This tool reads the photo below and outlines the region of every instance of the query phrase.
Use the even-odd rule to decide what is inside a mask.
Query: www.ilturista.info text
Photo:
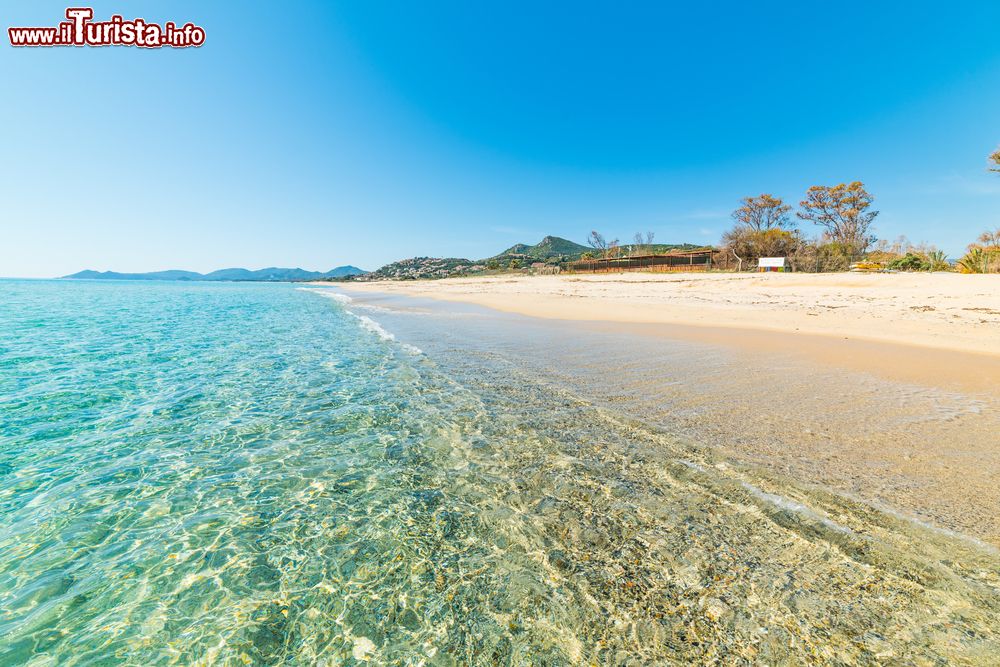
[[[7,28],[11,46],[134,46],[148,48],[172,47],[177,48],[198,47],[205,43],[205,29],[191,23],[179,27],[173,22],[167,22],[162,26],[155,23],[147,23],[142,17],[127,21],[121,15],[114,15],[107,21],[93,22],[93,8],[67,8],[66,13],[67,20],[54,27],[13,27]]]

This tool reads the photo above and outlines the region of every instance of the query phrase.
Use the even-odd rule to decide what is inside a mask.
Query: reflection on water
[[[7,283],[0,326],[0,627],[1,664],[312,664],[588,664],[841,662],[985,662],[1000,651],[1000,560],[993,552],[825,492],[765,477],[605,403],[598,405],[497,348],[449,345],[454,323],[421,323],[426,339],[382,336],[331,300],[283,286],[84,285]]]

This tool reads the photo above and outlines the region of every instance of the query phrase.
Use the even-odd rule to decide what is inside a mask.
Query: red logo
[[[206,37],[205,29],[189,22],[180,27],[173,21],[161,25],[147,22],[141,18],[126,20],[120,15],[114,15],[107,21],[93,21],[94,9],[87,7],[66,8],[65,16],[69,20],[61,22],[55,27],[8,27],[8,34],[11,45],[16,47],[89,46],[133,46],[145,48],[176,48],[199,47],[204,44]]]

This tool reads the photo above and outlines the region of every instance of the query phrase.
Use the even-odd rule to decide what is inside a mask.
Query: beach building
[[[788,270],[787,258],[783,257],[761,257],[758,261],[758,272],[784,272]]]

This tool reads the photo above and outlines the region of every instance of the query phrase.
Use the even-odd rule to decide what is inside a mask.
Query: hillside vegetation
[[[490,259],[500,260],[523,259],[534,261],[544,261],[556,259],[563,261],[571,261],[580,257],[582,253],[590,250],[587,246],[581,245],[563,238],[551,236],[547,236],[534,246],[521,243],[515,245]]]
[[[441,278],[480,272],[486,270],[485,264],[478,264],[470,260],[461,258],[445,258],[417,257],[402,260],[388,264],[373,272],[357,277],[363,280],[413,280],[418,279]]]
[[[492,257],[476,260],[453,258],[416,257],[390,263],[373,272],[352,279],[358,280],[409,280],[453,277],[523,269],[541,263],[551,267],[578,260],[587,253],[596,253],[593,248],[560,237],[546,236],[538,243],[533,245],[518,243]],[[634,247],[626,246],[622,249],[637,253],[664,253],[677,250],[691,250],[704,247],[687,243],[681,244],[652,244]]]

